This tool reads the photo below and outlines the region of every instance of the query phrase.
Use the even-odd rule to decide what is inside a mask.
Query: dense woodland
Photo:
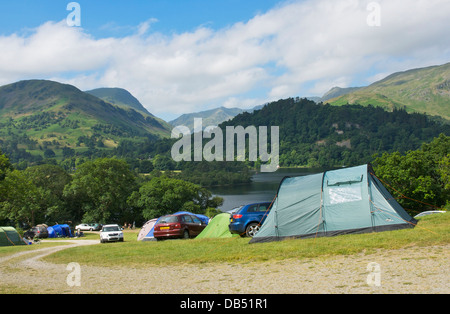
[[[397,152],[404,153],[410,150],[418,149],[422,143],[431,141],[435,137],[442,133],[450,136],[450,124],[433,121],[426,115],[414,113],[408,113],[404,110],[396,110],[389,112],[379,107],[368,106],[364,107],[356,105],[336,106],[325,104],[317,104],[309,100],[296,98],[289,98],[268,104],[261,110],[257,111],[252,114],[244,113],[221,125],[222,129],[229,125],[280,126],[280,167],[316,167],[353,166],[369,162],[374,154],[386,152]]]

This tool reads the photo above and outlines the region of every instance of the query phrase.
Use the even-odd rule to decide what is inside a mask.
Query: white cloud
[[[154,114],[172,118],[178,114],[202,110],[213,105],[245,107],[285,97],[320,95],[338,83],[347,86],[366,84],[386,73],[450,61],[450,38],[447,33],[450,28],[450,2],[446,0],[308,0],[288,2],[254,18],[217,31],[203,26],[193,31],[168,35],[152,32],[151,25],[155,20],[144,21],[135,27],[135,33],[126,37],[95,39],[87,30],[67,26],[64,22],[47,22],[26,35],[14,35],[0,37],[0,84],[6,84],[20,79],[46,78],[74,84],[81,89],[90,89],[103,86],[127,88]],[[368,12],[367,5],[371,2],[379,3],[381,10],[381,27],[370,27],[367,23]]]

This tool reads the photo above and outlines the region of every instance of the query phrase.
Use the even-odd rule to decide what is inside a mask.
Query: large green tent
[[[306,238],[356,233],[377,232],[414,227],[417,221],[408,214],[386,189],[375,175],[370,165],[364,165],[356,167],[345,168],[312,175],[296,177],[285,177],[280,184],[276,199],[268,216],[258,233],[252,239],[249,243],[276,241],[288,238]]]
[[[27,244],[19,234],[14,227],[0,227],[0,246],[10,246],[23,245],[27,245]]]
[[[230,213],[222,213],[217,215],[211,220],[207,226],[195,239],[212,238],[229,238],[234,236],[230,232],[228,227],[230,222]]]

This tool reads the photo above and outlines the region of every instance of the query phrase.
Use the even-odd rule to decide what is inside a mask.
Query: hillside
[[[117,106],[127,108],[125,107],[130,107],[138,111],[140,111],[148,115],[153,115],[147,111],[147,109],[140,103],[138,99],[134,97],[131,93],[124,89],[120,88],[97,88],[99,89],[90,90],[85,92],[103,100],[109,103]]]
[[[125,106],[115,106],[87,93],[81,91],[73,86],[45,80],[27,80],[0,87],[0,146],[4,152],[8,153],[15,162],[23,158],[28,159],[69,155],[73,155],[77,152],[89,155],[89,151],[110,149],[116,147],[122,139],[157,138],[170,136],[169,125],[150,115]]]
[[[419,112],[442,117],[450,120],[450,63],[442,65],[416,69],[395,73],[371,85],[329,100],[328,102],[333,105],[358,104],[365,106],[369,104],[382,107],[392,111],[395,108],[404,108],[409,112]]]
[[[190,130],[193,130],[194,124],[194,118],[202,118],[203,127],[208,126],[214,125],[218,125],[223,122],[228,121],[232,119],[239,114],[245,112],[252,112],[260,109],[265,105],[260,105],[249,109],[231,108],[221,107],[209,110],[181,115],[181,116],[176,119],[169,122],[170,125],[174,126],[178,126],[183,125],[189,127]]]
[[[193,130],[194,122],[194,118],[202,118],[203,126],[216,125],[229,120],[233,118],[244,111],[243,109],[235,108],[229,108],[222,107],[218,108],[195,113],[185,114],[182,115],[176,119],[169,122],[172,126],[178,126],[183,125],[189,127],[190,130]]]
[[[410,114],[403,110],[386,111],[380,107],[352,105],[334,106],[327,104],[319,105],[307,99],[289,98],[270,103],[260,110],[251,113],[244,113],[237,116],[233,119],[220,125],[223,130],[228,126],[279,126],[280,134],[280,166],[289,167],[295,166],[314,167],[350,166],[370,162],[375,154],[398,151],[403,152],[417,149],[425,142],[429,142],[441,133],[450,136],[450,125],[433,121],[427,115],[415,113]]]
[[[325,102],[331,99],[339,97],[356,91],[362,88],[363,87],[351,87],[347,88],[333,87],[332,89],[323,95],[320,99],[320,101]]]

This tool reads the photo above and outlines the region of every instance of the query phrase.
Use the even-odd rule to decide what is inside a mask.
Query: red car
[[[154,228],[154,237],[157,239],[182,238],[188,239],[196,236],[203,231],[206,226],[199,218],[193,215],[183,214],[179,214],[177,215],[170,215],[161,217],[157,223]]]

